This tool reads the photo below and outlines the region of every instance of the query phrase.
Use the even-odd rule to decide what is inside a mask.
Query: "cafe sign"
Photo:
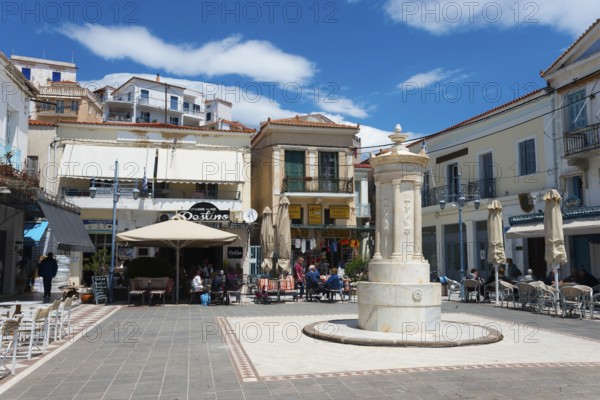
[[[308,223],[311,225],[318,225],[322,224],[322,206],[320,205],[309,205],[308,208]]]
[[[330,218],[335,219],[349,219],[350,217],[350,209],[348,205],[331,205],[329,208],[329,214]]]
[[[239,259],[243,258],[243,247],[227,247],[227,258],[234,259]]]
[[[298,204],[290,204],[288,207],[289,218],[292,219],[300,219],[301,217],[301,206]]]
[[[186,220],[191,221],[212,222],[225,221],[229,221],[230,215],[230,210],[219,210],[216,206],[211,203],[205,202],[201,202],[194,205],[187,211],[178,211],[177,214],[181,216]]]

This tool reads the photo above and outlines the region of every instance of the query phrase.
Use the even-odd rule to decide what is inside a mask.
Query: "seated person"
[[[215,293],[219,292],[223,292],[225,283],[225,279],[224,272],[223,270],[220,270],[215,278],[212,280],[211,285],[211,292],[215,292]]]
[[[225,281],[225,290],[228,291],[236,291],[240,290],[238,275],[235,271],[235,270],[231,269],[227,275]]]
[[[582,268],[581,268],[577,271],[579,271],[577,279],[577,283],[581,285],[583,285],[591,287],[597,286],[599,283],[597,278],[596,278],[592,275],[586,270]]]
[[[343,282],[341,277],[337,274],[338,270],[337,268],[332,268],[331,273],[327,279],[325,283],[325,288],[329,290],[341,290],[343,286]]]
[[[509,283],[513,284],[515,283],[505,276],[505,271],[504,267],[499,267],[498,272],[499,280],[502,280]],[[490,272],[490,276],[489,277],[485,283],[485,285],[492,283],[496,281],[495,276],[495,271],[493,267]]]
[[[483,283],[484,281],[482,277],[480,275],[478,270],[474,268],[472,268],[469,275],[468,274],[468,279],[476,280],[477,281]]]
[[[203,280],[201,275],[201,271],[202,270],[198,269],[192,281],[192,288],[194,292],[198,292],[203,290],[203,283],[202,285]]]
[[[527,272],[528,273],[524,276],[523,281],[527,282],[536,280],[535,279],[534,275],[533,277],[533,273],[532,269],[528,269]]]
[[[544,283],[549,286],[554,286],[555,284],[555,270],[552,268],[551,267],[548,274],[543,280]]]
[[[308,273],[305,276],[305,281],[307,292],[307,297],[314,295],[318,295],[323,292],[323,289],[319,274],[315,265],[310,265]]]

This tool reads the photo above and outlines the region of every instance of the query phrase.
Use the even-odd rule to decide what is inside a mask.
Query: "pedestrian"
[[[42,260],[38,266],[38,275],[43,278],[44,292],[44,298],[51,296],[51,292],[52,280],[57,274],[58,266],[52,252],[49,252],[44,260]]]
[[[506,261],[506,267],[507,277],[513,281],[517,281],[518,279],[522,274],[522,273],[518,267],[514,264],[512,258],[507,258]]]
[[[297,289],[299,289],[299,298],[303,298],[304,294],[304,273],[303,264],[304,260],[302,257],[298,257],[294,266],[293,273],[294,281],[295,279]]]

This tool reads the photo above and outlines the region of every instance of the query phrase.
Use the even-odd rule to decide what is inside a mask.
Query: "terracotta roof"
[[[600,19],[596,19],[596,21],[589,26],[584,33],[581,34],[563,53],[544,71],[540,71],[540,76],[543,77],[553,68],[577,45],[594,27],[600,23]]]
[[[59,120],[58,123],[62,124],[81,125],[108,126],[121,126],[133,128],[142,128],[165,129],[173,129],[193,131],[205,131],[237,132],[254,133],[254,129],[247,128],[243,130],[232,131],[230,130],[218,130],[204,127],[204,126],[197,127],[174,125],[162,123],[138,123],[116,122],[104,122],[100,123],[94,122],[83,122],[63,120]]]
[[[363,162],[361,163],[354,164],[354,168],[372,168],[369,162]]]
[[[229,130],[234,130],[239,131],[237,130],[245,131],[245,130],[254,132],[256,130],[246,126],[238,121],[232,121],[225,119],[220,119],[220,121],[217,121],[207,124],[203,125],[203,127],[205,127],[217,125],[221,122],[230,125],[230,128],[234,128],[236,129],[231,129]]]
[[[30,119],[29,121],[29,125],[44,126],[57,126],[57,123],[53,122],[48,122],[34,119]]]
[[[543,89],[538,89],[494,108],[486,111],[454,125],[432,134],[415,140],[415,141],[407,145],[407,147],[411,147],[422,142],[424,140],[459,128],[469,124],[470,123],[481,119],[500,110],[516,103],[522,100],[533,96],[544,91],[546,89],[542,88]]]
[[[320,114],[310,114],[312,115],[301,116],[296,116],[291,118],[287,118],[274,120],[269,119],[267,122],[263,123],[261,127],[271,124],[276,125],[298,126],[311,127],[325,127],[330,128],[351,129],[355,129],[359,128],[359,125],[350,125],[338,124],[328,119]],[[303,118],[313,116],[320,117],[330,122],[325,122],[309,121]]]

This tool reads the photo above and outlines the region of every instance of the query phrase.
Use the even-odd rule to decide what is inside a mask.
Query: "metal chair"
[[[51,306],[33,309],[31,317],[23,316],[19,331],[19,347],[17,357],[30,359],[34,353],[41,354],[45,352],[48,344],[48,337],[49,329],[48,322]],[[22,348],[26,346],[26,351]]]
[[[465,279],[463,283],[464,285],[464,301],[467,302],[471,300],[474,297],[475,302],[478,302],[480,297],[480,292],[481,282],[477,280],[471,279]]]
[[[508,308],[509,300],[512,300],[513,304],[513,308],[516,308],[516,299],[517,287],[508,282],[503,281],[499,279],[499,291],[501,304],[501,308],[505,300]]]
[[[579,313],[579,318],[582,320],[585,314],[584,301],[584,294],[583,290],[574,286],[564,286],[560,288],[560,293],[562,313],[563,319],[567,314],[567,310],[571,316],[574,310]]]

